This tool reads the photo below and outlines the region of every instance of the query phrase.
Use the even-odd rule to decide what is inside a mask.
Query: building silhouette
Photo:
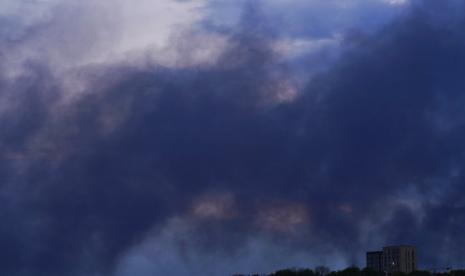
[[[376,271],[383,271],[383,251],[370,251],[372,252],[367,252],[366,257],[366,267],[370,268]]]
[[[398,272],[409,273],[413,271],[417,270],[417,258],[416,249],[414,246],[404,245],[399,245],[395,246],[385,246],[382,251],[373,251],[367,252],[366,257],[366,266],[376,271],[381,272],[391,273]]]

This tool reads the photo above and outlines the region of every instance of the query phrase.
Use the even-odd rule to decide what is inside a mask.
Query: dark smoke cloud
[[[327,71],[315,77],[295,96],[282,100],[282,93],[292,87],[292,73],[272,48],[273,37],[254,27],[260,18],[246,16],[241,31],[230,35],[228,47],[214,65],[175,69],[158,66],[99,66],[79,68],[75,74],[87,80],[86,90],[72,101],[63,103],[64,87],[45,64],[32,64],[18,77],[12,79],[3,71],[0,80],[2,107],[0,133],[0,218],[0,272],[4,275],[112,275],[131,249],[152,239],[163,245],[166,228],[183,236],[173,238],[175,258],[179,266],[194,254],[201,256],[221,255],[226,259],[240,256],[243,248],[250,247],[266,250],[283,250],[281,257],[259,265],[263,269],[273,269],[275,260],[285,266],[308,256],[332,264],[330,257],[338,253],[346,264],[359,263],[363,252],[390,243],[412,243],[418,245],[422,265],[443,265],[446,260],[461,266],[461,249],[465,243],[462,233],[465,227],[463,181],[465,115],[462,107],[464,103],[465,44],[463,15],[459,13],[447,19],[430,14],[434,1],[414,5],[409,15],[400,18],[377,33],[350,45],[339,61]],[[256,266],[239,261],[237,271]],[[210,271],[207,262],[192,269]],[[224,270],[233,272],[235,268],[224,262]],[[190,270],[180,268],[172,272],[181,275]],[[293,254],[304,254],[292,259],[286,258]],[[173,224],[173,219],[180,219],[183,223]]]

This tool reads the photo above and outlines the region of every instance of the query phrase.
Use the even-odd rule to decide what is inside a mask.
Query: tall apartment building
[[[382,251],[377,251],[367,252],[366,259],[366,266],[380,272],[400,272],[409,273],[417,269],[417,260],[416,249],[414,246],[402,245],[396,246],[385,246]]]
[[[371,252],[367,252],[366,257],[366,267],[370,268],[376,271],[384,271],[383,266],[383,251],[373,251]]]

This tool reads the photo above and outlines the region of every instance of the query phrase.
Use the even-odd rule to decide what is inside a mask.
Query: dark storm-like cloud
[[[280,95],[291,86],[292,73],[272,48],[273,38],[259,27],[253,13],[246,13],[240,31],[230,34],[227,48],[214,65],[176,69],[159,66],[97,66],[79,68],[77,75],[87,80],[85,91],[70,102],[62,103],[64,86],[45,65],[32,65],[18,77],[12,78],[4,71],[1,75],[1,98],[8,108],[2,109],[0,135],[0,189],[2,226],[0,230],[0,271],[7,275],[87,275],[97,272],[110,276],[127,252],[152,236],[159,237],[175,217],[184,221],[172,227],[187,237],[187,249],[183,249],[183,242],[175,242],[181,267],[185,250],[203,256],[216,252],[225,256],[238,256],[251,239],[286,247],[282,259],[283,265],[293,265],[285,258],[293,252],[304,252],[310,256],[329,255],[335,250],[343,256],[348,264],[358,262],[364,250],[390,243],[415,243],[419,248],[423,262],[442,264],[443,260],[430,253],[438,249],[460,265],[460,246],[465,242],[460,235],[465,223],[463,215],[463,168],[465,153],[461,139],[464,133],[463,97],[465,62],[465,38],[462,33],[463,17],[459,14],[447,19],[429,13],[435,2],[423,2],[412,8],[411,13],[349,47],[338,63],[314,78],[295,96],[283,99]]]

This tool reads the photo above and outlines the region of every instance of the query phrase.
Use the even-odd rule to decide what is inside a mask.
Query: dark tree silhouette
[[[235,274],[232,276],[386,276],[386,272],[379,272],[372,269],[366,267],[362,269],[354,266],[346,268],[342,270],[332,271],[327,267],[323,266],[317,266],[314,270],[310,269],[296,268],[290,268],[279,270],[270,274],[266,275],[252,274]],[[465,270],[451,270],[447,272],[440,272],[438,273],[425,270],[418,270],[412,272],[408,274],[400,272],[391,273],[387,276],[465,276]]]

